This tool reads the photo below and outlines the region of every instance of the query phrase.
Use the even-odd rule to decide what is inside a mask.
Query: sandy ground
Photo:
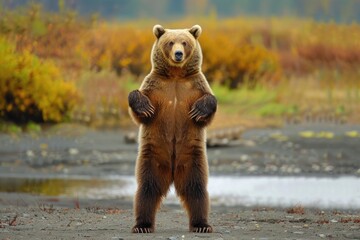
[[[215,232],[211,234],[201,234],[189,233],[187,229],[187,216],[179,205],[163,205],[157,216],[156,233],[140,235],[131,234],[130,229],[133,224],[132,203],[129,199],[108,199],[96,200],[38,196],[29,194],[0,192],[0,240],[11,239],[184,239],[360,239],[360,217],[359,210],[307,209],[295,209],[294,214],[286,209],[262,207],[235,207],[213,206],[210,216],[210,222],[214,225]],[[240,176],[244,175],[257,176],[261,175],[282,176],[338,176],[342,175],[360,177],[360,162],[358,157],[360,153],[360,126],[342,125],[319,125],[315,126],[294,126],[282,129],[255,130],[244,133],[241,140],[233,143],[226,147],[208,149],[210,171],[212,175]],[[0,177],[19,175],[23,177],[46,176],[89,176],[94,177],[114,174],[123,175],[133,174],[137,148],[136,144],[125,144],[123,131],[95,131],[71,126],[50,130],[43,134],[26,134],[19,136],[0,134]]]
[[[174,205],[163,205],[157,215],[156,230],[155,234],[133,234],[129,232],[133,222],[131,202],[112,200],[103,200],[99,201],[91,200],[64,199],[39,197],[25,194],[0,194],[0,239],[168,239],[172,240],[179,239],[360,239],[360,216],[358,211],[344,211],[309,209],[293,209],[295,213],[291,213],[288,209],[277,209],[258,207],[249,208],[241,207],[213,207],[210,216],[210,220],[216,232],[209,234],[189,233],[187,227],[187,217],[182,208]]]

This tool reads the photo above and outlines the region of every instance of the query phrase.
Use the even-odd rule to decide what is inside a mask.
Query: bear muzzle
[[[184,55],[182,51],[175,51],[174,55],[176,63],[177,62],[181,62],[183,59],[183,55]]]

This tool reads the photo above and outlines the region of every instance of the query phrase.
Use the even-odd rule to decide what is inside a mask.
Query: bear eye
[[[174,42],[172,41],[168,43],[170,44],[168,45],[173,46],[174,44]]]
[[[187,44],[185,41],[181,43],[183,44],[182,45],[185,47]]]

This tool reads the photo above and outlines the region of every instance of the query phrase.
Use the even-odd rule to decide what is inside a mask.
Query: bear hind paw
[[[191,229],[191,232],[202,233],[212,233],[213,231],[213,230],[212,226],[211,226],[207,224],[199,224],[195,226],[194,225]]]
[[[154,231],[154,229],[150,227],[144,227],[138,226],[134,226],[132,229],[132,233],[153,233]]]

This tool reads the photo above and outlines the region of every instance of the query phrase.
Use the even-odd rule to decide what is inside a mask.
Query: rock
[[[240,156],[240,160],[243,162],[245,162],[249,160],[250,159],[249,155],[245,154],[243,154]]]
[[[133,144],[137,143],[137,133],[135,132],[130,132],[126,134],[124,138],[125,142],[125,143],[129,144]]]
[[[168,237],[167,240],[177,240],[180,238],[176,236],[170,236],[172,237]]]
[[[69,150],[69,154],[72,155],[77,155],[79,152],[79,150],[75,148],[70,148]]]
[[[327,236],[324,234],[318,234],[319,237],[324,238]]]
[[[329,172],[333,171],[334,169],[334,167],[329,165],[325,167],[324,171]]]
[[[31,150],[27,150],[26,153],[27,157],[31,158],[35,156],[34,152]]]
[[[320,170],[320,166],[316,164],[312,164],[312,169],[315,171],[319,171]]]
[[[296,231],[292,233],[296,234],[301,235],[305,233],[302,231]]]
[[[254,172],[258,170],[260,168],[258,166],[254,165],[253,165],[248,168],[248,172]]]

